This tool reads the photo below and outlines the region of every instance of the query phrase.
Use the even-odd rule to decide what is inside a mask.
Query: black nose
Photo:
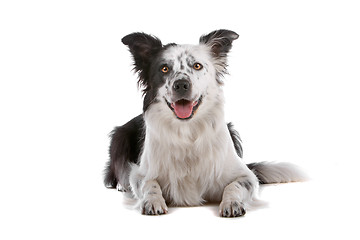
[[[187,92],[190,88],[190,82],[188,80],[180,79],[182,80],[178,80],[174,82],[173,87],[176,93],[177,92],[179,94],[183,94]]]

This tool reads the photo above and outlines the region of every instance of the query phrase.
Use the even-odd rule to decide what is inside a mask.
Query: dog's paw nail
[[[167,212],[167,207],[165,203],[165,201],[162,197],[156,196],[157,197],[152,197],[143,201],[142,205],[141,203],[142,214],[147,215],[159,215],[166,214]]]
[[[238,217],[242,216],[246,214],[246,212],[243,206],[243,204],[237,201],[232,201],[227,202],[222,202],[220,205],[220,216],[223,217]]]

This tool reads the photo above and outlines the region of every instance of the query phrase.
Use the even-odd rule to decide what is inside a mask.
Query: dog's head
[[[153,36],[142,33],[135,33],[125,36],[121,41],[128,46],[134,59],[134,69],[139,73],[139,85],[143,87],[144,95],[144,104],[143,109],[145,113],[150,108],[152,104],[161,104],[161,109],[168,112],[175,118],[182,120],[192,119],[196,112],[201,112],[205,102],[216,104],[216,99],[218,94],[218,90],[222,84],[221,75],[226,74],[227,58],[227,54],[231,48],[233,40],[238,39],[238,34],[232,31],[226,30],[217,30],[201,37],[198,45],[185,45],[171,44],[163,45],[159,39]]]

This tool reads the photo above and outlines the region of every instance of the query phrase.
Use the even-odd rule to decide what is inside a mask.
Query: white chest
[[[159,183],[162,189],[164,197],[170,202],[175,205],[198,205],[208,198],[215,200],[221,199],[222,190],[227,181],[224,172],[228,168],[229,160],[229,145],[232,149],[232,143],[226,125],[216,131],[205,131],[198,133],[191,131],[187,132],[183,131],[175,137],[174,132],[166,134],[166,137],[159,138],[160,134],[154,136],[148,133],[141,162],[144,172],[146,168],[146,179],[156,179]]]

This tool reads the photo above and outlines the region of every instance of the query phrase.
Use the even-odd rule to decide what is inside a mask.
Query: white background
[[[0,2],[0,131],[0,205],[0,239],[122,239],[130,233],[134,238],[179,239],[268,239],[359,239],[359,177],[360,113],[359,109],[360,53],[360,9],[357,1],[224,1],[93,1],[14,1]],[[234,123],[243,138],[246,162],[269,160],[291,162],[302,166],[313,179],[308,182],[263,187],[261,198],[270,203],[268,208],[248,212],[245,217],[237,219],[221,219],[216,205],[188,208],[171,208],[168,215],[157,217],[143,216],[123,202],[124,196],[117,191],[104,188],[102,181],[102,171],[108,158],[109,133],[114,126],[121,125],[142,111],[141,92],[136,89],[136,76],[132,73],[131,58],[125,46],[121,44],[121,38],[136,30],[156,35],[165,43],[171,42],[196,44],[201,35],[220,28],[232,29],[239,34],[229,58],[230,75],[226,77],[226,119]]]

